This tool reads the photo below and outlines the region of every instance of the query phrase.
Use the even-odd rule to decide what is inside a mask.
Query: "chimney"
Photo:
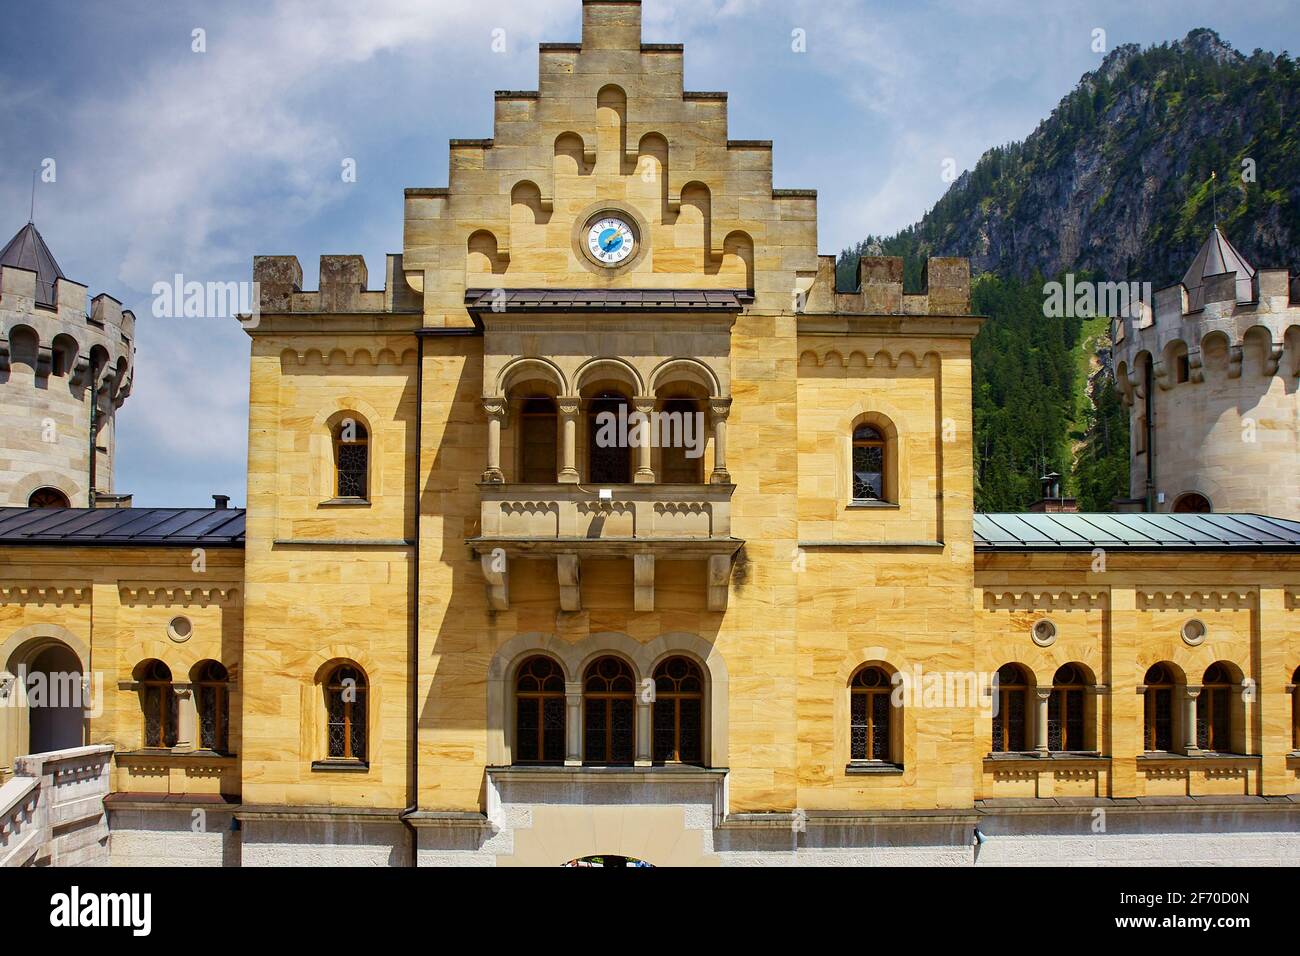
[[[218,494],[212,495],[215,510],[227,510],[230,499],[228,495]]]
[[[1078,511],[1077,499],[1062,497],[1060,485],[1061,475],[1053,471],[1040,478],[1041,488],[1041,499],[1029,507],[1031,513],[1074,513]]]

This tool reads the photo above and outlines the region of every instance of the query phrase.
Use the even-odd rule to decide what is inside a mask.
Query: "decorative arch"
[[[613,357],[598,357],[587,360],[576,371],[573,377],[575,393],[580,393],[602,378],[610,379],[625,385],[630,390],[629,399],[645,394],[644,381],[636,368],[624,359]]]
[[[717,375],[706,363],[694,358],[681,357],[667,359],[654,368],[650,376],[649,394],[656,395],[664,386],[679,382],[685,381],[704,389],[708,397],[715,398],[722,397],[721,385]]]
[[[854,478],[854,462],[858,431],[865,426],[879,434],[883,449],[882,492],[879,500],[883,503],[900,504],[901,489],[908,486],[907,467],[897,427],[898,413],[893,409],[886,410],[888,403],[877,403],[867,410],[859,403],[852,410],[841,431],[843,474],[840,501],[857,501]]]
[[[522,382],[539,379],[548,382],[555,390],[555,396],[564,396],[569,394],[567,380],[562,370],[553,362],[547,359],[538,357],[522,357],[513,359],[504,366],[497,375],[495,395],[489,397],[506,397],[515,386]]]
[[[531,179],[524,179],[516,183],[511,189],[511,217],[512,225],[516,220],[516,207],[522,207],[522,221],[528,222],[527,217],[531,216],[531,225],[547,225],[551,218],[552,204],[544,199],[539,185]]]

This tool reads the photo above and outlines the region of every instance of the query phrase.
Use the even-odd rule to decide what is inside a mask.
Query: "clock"
[[[627,260],[635,251],[636,237],[632,228],[626,220],[617,216],[607,215],[593,220],[588,227],[586,241],[589,254],[598,262],[607,266],[616,266]]]

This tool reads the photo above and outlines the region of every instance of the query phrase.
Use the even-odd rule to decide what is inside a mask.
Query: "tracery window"
[[[1005,664],[997,671],[997,705],[992,724],[992,752],[1023,752],[1027,750],[1027,716],[1030,711],[1028,704],[1029,682],[1024,670],[1017,664]]]
[[[48,487],[42,487],[33,492],[30,496],[28,502],[28,508],[67,508],[71,506],[67,495],[57,489]]]
[[[1231,712],[1234,698],[1233,691],[1234,684],[1226,667],[1221,663],[1214,663],[1205,671],[1197,704],[1197,745],[1199,749],[1214,752],[1231,752]]]
[[[207,661],[200,665],[194,687],[199,728],[199,746],[204,749],[222,753],[227,751],[229,736],[229,676],[225,667],[216,661]]]
[[[336,426],[334,437],[336,480],[336,498],[366,499],[368,494],[368,480],[369,450],[368,433],[364,425],[356,419],[346,418]]]
[[[604,657],[593,662],[585,672],[583,686],[584,736],[584,763],[600,765],[630,764],[634,762],[635,739],[635,680],[630,666],[620,658]]]
[[[144,747],[149,748],[171,748],[176,746],[178,741],[178,699],[173,686],[171,671],[161,660],[149,660],[139,667],[140,694],[144,724]]]
[[[850,709],[851,761],[890,761],[891,680],[881,667],[867,666],[857,670],[850,683]]]
[[[700,668],[695,662],[683,657],[673,657],[661,663],[654,672],[655,696],[653,707],[653,759],[657,763],[703,764],[702,724],[703,720],[703,680]]]
[[[332,669],[325,683],[327,755],[330,759],[353,760],[363,762],[367,760],[367,684],[364,672],[354,664],[344,663]]]
[[[516,717],[513,761],[520,764],[562,764],[565,756],[566,710],[564,674],[558,663],[548,657],[538,656],[525,661],[518,670],[516,681]]]
[[[1080,667],[1074,664],[1066,664],[1059,668],[1054,675],[1051,695],[1048,702],[1048,748],[1052,751],[1085,751],[1085,722],[1087,681]]]
[[[876,427],[863,423],[854,430],[852,445],[853,500],[885,500],[885,477],[887,445],[884,437]]]
[[[1148,752],[1171,752],[1174,748],[1174,697],[1175,681],[1172,673],[1165,664],[1159,663],[1149,668],[1144,678],[1145,747]]]

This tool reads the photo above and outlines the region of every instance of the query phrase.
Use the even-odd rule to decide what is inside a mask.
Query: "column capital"
[[[1201,692],[1203,688],[1201,685],[1189,685],[1184,686],[1182,689],[1187,699],[1192,700],[1196,700]]]
[[[658,399],[654,396],[635,396],[632,400],[632,405],[635,411],[645,414],[653,413],[656,409]]]
[[[581,398],[578,396],[560,396],[555,399],[557,410],[561,416],[575,416],[579,413],[581,405]]]
[[[711,397],[708,401],[711,414],[715,421],[727,421],[732,405],[732,399],[728,397]]]
[[[489,419],[494,419],[500,421],[504,421],[508,412],[508,400],[503,396],[484,396],[482,399],[482,406]]]
[[[1053,687],[1050,686],[1046,687],[1036,687],[1035,692],[1036,696],[1039,701],[1049,701],[1053,691]]]

